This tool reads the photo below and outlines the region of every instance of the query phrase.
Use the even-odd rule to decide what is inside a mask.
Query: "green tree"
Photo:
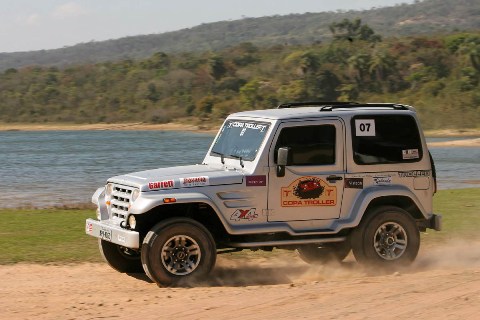
[[[371,56],[367,53],[359,53],[350,57],[347,62],[349,67],[350,72],[360,88],[363,87],[366,80],[367,74],[368,76],[371,63]]]
[[[307,83],[307,91],[308,99],[314,100],[327,101],[336,101],[340,93],[336,90],[341,83],[340,79],[332,72],[329,70],[324,70],[313,76],[308,78]]]
[[[159,99],[160,95],[155,84],[153,83],[149,83],[147,89],[148,87],[147,99],[151,101],[152,102],[157,102]]]
[[[381,42],[382,40],[381,36],[376,34],[373,29],[366,24],[362,24],[362,20],[358,18],[352,21],[347,18],[340,22],[335,22],[329,25],[329,28],[335,40],[347,40],[351,42],[358,40],[366,41],[370,43],[374,43]]]
[[[223,58],[219,56],[215,55],[211,57],[210,57],[208,62],[210,73],[216,80],[218,80],[224,76],[226,74],[227,70]]]
[[[465,44],[460,48],[461,52],[467,55],[468,55],[470,61],[473,68],[479,73],[480,73],[480,43],[470,42]]]
[[[240,97],[242,104],[248,107],[249,108],[255,108],[258,100],[259,100],[259,96],[260,82],[258,79],[253,79],[240,88]]]
[[[370,62],[369,68],[369,72],[375,76],[376,80],[383,82],[389,75],[395,71],[396,63],[395,58],[393,57],[385,51],[376,51],[373,55]]]

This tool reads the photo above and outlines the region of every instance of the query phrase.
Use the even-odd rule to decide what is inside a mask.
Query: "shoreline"
[[[162,124],[152,124],[140,122],[134,123],[117,123],[77,124],[55,123],[38,124],[36,123],[29,124],[23,123],[0,123],[0,132],[25,131],[108,131],[112,130],[127,131],[184,131],[208,133],[216,133],[218,130],[218,126],[202,125],[197,125],[173,122]]]
[[[109,124],[105,123],[89,124],[76,124],[54,123],[41,124],[11,123],[0,123],[0,132],[31,131],[108,131],[112,130],[119,131],[183,131],[215,134],[218,130],[220,125],[197,125],[174,122],[162,124],[152,124],[140,122],[134,123],[117,123]],[[442,130],[426,130],[424,135],[428,138],[438,138],[442,137],[455,138],[461,138],[463,139],[439,142],[429,142],[428,147],[480,147],[480,129],[444,129]]]
[[[218,130],[221,124],[210,124],[198,125],[179,122],[173,122],[158,124],[154,124],[142,122],[120,123],[99,123],[87,124],[65,123],[0,123],[0,131],[64,131],[107,130],[178,130],[191,131],[204,130],[209,131],[214,130]],[[480,137],[480,128],[476,128],[474,129],[452,129],[430,130],[425,130],[424,133],[426,137]]]
[[[431,142],[427,143],[427,144],[429,148],[434,147],[471,147],[473,148],[480,147],[480,138],[474,138],[472,139],[466,139],[456,140],[437,142]]]

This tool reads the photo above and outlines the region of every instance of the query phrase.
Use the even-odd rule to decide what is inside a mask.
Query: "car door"
[[[342,121],[335,119],[313,121],[291,122],[280,124],[270,150],[269,180],[268,197],[268,221],[298,221],[332,219],[339,218],[342,200],[344,180],[344,125]],[[290,148],[292,164],[285,167],[285,176],[278,178],[276,165],[277,150],[282,147]]]

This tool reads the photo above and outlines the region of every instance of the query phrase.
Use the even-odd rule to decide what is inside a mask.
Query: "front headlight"
[[[105,195],[109,197],[112,195],[113,191],[113,185],[112,183],[108,183],[106,186],[105,191]]]
[[[138,189],[134,189],[136,190],[133,190],[131,197],[131,201],[133,202],[138,198],[140,194],[140,190]]]

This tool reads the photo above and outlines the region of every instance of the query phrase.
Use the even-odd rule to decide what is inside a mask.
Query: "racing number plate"
[[[102,227],[99,231],[99,236],[100,238],[105,240],[110,241],[112,240],[112,231],[110,229],[104,228]]]

